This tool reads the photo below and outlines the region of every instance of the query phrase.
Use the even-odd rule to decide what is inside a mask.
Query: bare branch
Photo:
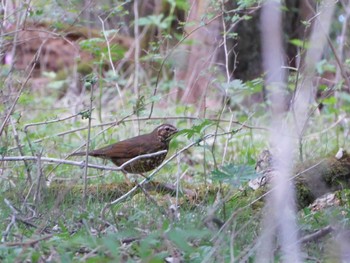
[[[334,231],[334,228],[332,226],[328,225],[329,226],[324,227],[313,233],[305,236],[301,238],[298,242],[303,243],[305,243],[318,240],[320,238],[321,238]]]
[[[102,166],[100,165],[90,164],[86,165],[90,168],[93,168],[102,170],[119,171],[123,170],[124,167],[129,164],[137,160],[144,158],[148,158],[166,153],[168,151],[164,150],[153,153],[141,155],[131,159],[123,164],[123,165],[119,167]],[[85,161],[78,162],[60,159],[55,158],[41,157],[41,161],[43,162],[54,163],[71,165],[75,166],[79,166],[80,168],[84,168],[85,166]],[[4,157],[0,158],[0,161],[19,161],[30,160],[37,161],[39,157],[35,156],[16,156],[14,157]]]

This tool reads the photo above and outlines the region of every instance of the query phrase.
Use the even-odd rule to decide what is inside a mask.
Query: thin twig
[[[163,66],[164,68],[165,63],[170,56],[178,47],[181,44],[190,36],[195,32],[199,30],[199,29],[208,25],[214,21],[218,18],[224,14],[222,12],[211,19],[207,22],[202,23],[201,25],[195,28],[182,38],[169,52],[165,57],[161,64],[157,74],[156,82],[153,94],[153,97],[156,96],[158,88],[160,76],[162,71]],[[150,119],[153,113],[154,103],[154,101],[152,101],[151,106],[150,113],[148,117]]]
[[[225,58],[226,79],[226,84],[229,84],[230,82],[229,62],[229,56],[227,46],[227,36],[225,18],[226,17],[222,16],[223,36],[223,43]],[[225,110],[229,100],[227,89],[224,89],[225,94],[224,95],[222,107],[221,109],[218,117],[219,121],[216,123],[215,134],[217,133],[219,128],[220,120]],[[216,141],[217,137],[215,136],[213,140],[214,141],[211,148],[212,153],[214,153],[215,149]],[[216,168],[217,168],[217,164],[216,159],[214,154],[212,154],[215,167]],[[223,7],[223,2],[222,5]],[[220,187],[221,189],[221,184]]]
[[[139,81],[140,61],[140,44],[139,25],[139,17],[138,6],[139,2],[138,0],[134,0],[133,10],[134,12],[134,43],[135,47],[134,56],[134,63],[135,67],[134,72],[134,83],[133,81],[134,87],[134,91],[136,95],[137,100],[138,99],[140,98],[139,91]]]
[[[4,200],[5,204],[9,207],[12,212],[12,214],[10,222],[7,226],[5,230],[2,234],[2,237],[1,242],[5,242],[12,228],[15,224],[16,220],[16,216],[20,213],[19,212],[10,202],[10,201],[5,198]]]
[[[144,158],[148,158],[166,153],[167,152],[166,150],[162,150],[157,152],[148,154],[140,155],[134,158],[133,158],[126,162],[122,165],[118,167],[103,166],[99,165],[90,164],[86,165],[90,168],[98,169],[102,170],[119,171],[123,170],[125,166],[137,160]],[[44,157],[40,157],[42,162],[54,163],[71,165],[76,166],[83,168],[85,167],[85,161],[78,162],[61,159]],[[0,162],[3,161],[12,161],[37,160],[37,156],[17,156],[13,157],[2,157],[0,158]]]
[[[24,153],[22,147],[24,146],[21,146],[18,134],[12,117],[11,116],[10,120],[13,131],[14,136],[19,152],[21,156],[24,156]],[[32,180],[29,166],[27,162],[25,161],[24,160],[25,169],[26,167],[27,177],[26,179],[31,185],[32,181]]]
[[[35,244],[40,242],[51,238],[52,236],[53,238],[53,234],[49,234],[49,235],[44,236],[40,238],[34,240],[30,240],[23,242],[13,242],[5,243],[2,245],[10,247],[21,246],[27,247],[35,245]]]
[[[175,202],[174,215],[176,215],[178,214],[179,203],[179,199],[180,183],[181,182],[180,180],[181,176],[180,171],[181,171],[180,166],[181,162],[180,155],[177,155],[177,164],[176,181],[176,193]],[[179,219],[175,216],[174,219],[174,220]]]
[[[109,126],[111,126],[106,129],[109,129],[120,124],[120,123],[127,122],[155,120],[198,120],[198,117],[188,116],[177,116],[159,117],[155,117],[147,118],[149,117],[126,119],[133,115],[133,113],[120,120],[93,125],[90,127],[95,128]],[[45,140],[53,138],[59,136],[63,136],[80,131],[86,130],[87,126],[78,128],[48,136],[32,141],[32,143],[39,143]],[[268,128],[248,125],[244,123],[238,121],[223,119],[221,119],[220,122],[230,123],[244,127],[242,128],[250,129],[268,131]],[[208,120],[215,121],[213,122],[220,121],[216,118],[205,118]],[[8,151],[12,151],[18,149],[18,146],[8,149]],[[83,144],[77,150],[77,151],[82,147],[86,145]],[[102,133],[100,132],[94,137],[96,137]],[[24,143],[19,146],[24,147]],[[105,130],[101,131],[104,132]]]
[[[108,16],[103,20],[99,15],[98,18],[100,20],[102,27],[102,32],[106,43],[108,55],[109,63],[110,65],[114,76],[117,77],[117,71],[115,67],[113,62],[113,58],[111,49],[110,45],[110,41],[106,33],[105,26],[105,20],[108,19]],[[116,83],[115,81],[115,86],[117,90],[121,103],[123,109],[124,107],[124,101],[122,93],[120,88],[117,81]]]
[[[16,105],[23,91],[26,86],[26,85],[29,80],[36,65],[36,60],[35,60],[32,67],[29,72],[26,79],[25,80],[22,84],[20,89],[17,94],[14,101],[11,106],[6,115],[2,124],[0,128],[0,138],[1,136],[3,131],[10,117],[13,112]]]
[[[9,207],[13,214],[17,214],[15,215],[19,214],[19,213],[18,209],[14,207],[8,199],[4,198],[4,200],[5,204]]]
[[[6,240],[12,228],[15,225],[16,221],[16,217],[14,213],[13,215],[12,213],[10,222],[7,226],[5,230],[2,234],[2,238],[1,241],[2,243],[6,242]]]
[[[76,114],[61,118],[53,119],[54,120],[49,120],[41,122],[31,123],[25,125],[24,128],[24,129],[26,132],[29,127],[44,125],[50,124],[54,123],[68,120],[76,117],[85,113],[89,111],[90,110],[84,110],[86,111],[82,111]]]
[[[91,129],[92,116],[93,100],[94,99],[93,94],[95,80],[91,80],[93,81],[89,82],[90,88],[90,105],[89,109],[88,126],[88,131],[86,145],[85,164],[84,170],[83,181],[83,186],[84,184],[83,191],[83,206],[86,207],[87,191],[87,178],[88,166],[90,145]],[[88,83],[87,79],[86,81],[86,85]]]

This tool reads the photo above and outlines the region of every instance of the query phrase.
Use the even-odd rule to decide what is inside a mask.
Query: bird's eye
[[[171,129],[168,127],[166,127],[166,131],[169,131]]]

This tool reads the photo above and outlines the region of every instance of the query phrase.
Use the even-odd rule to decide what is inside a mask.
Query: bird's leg
[[[125,182],[126,182],[128,186],[132,186],[132,184],[127,175],[127,172],[123,170],[121,170],[125,178]]]
[[[153,181],[152,181],[148,178],[149,177],[143,174],[144,173],[139,173],[139,175],[140,175],[146,179],[148,184],[149,182],[152,186],[153,184],[153,187],[157,187],[157,184]]]
[[[148,179],[148,177],[142,173],[139,173],[139,175],[140,175],[146,179]]]

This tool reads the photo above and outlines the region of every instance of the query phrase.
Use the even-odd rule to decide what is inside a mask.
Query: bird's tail
[[[85,156],[86,154],[86,152],[77,152],[70,155],[71,156]]]
[[[91,152],[88,152],[89,157],[90,156],[103,158],[104,156],[104,155],[98,152],[93,151],[89,151]],[[86,152],[84,151],[82,152],[77,152],[70,155],[71,156],[85,156],[86,154]]]

